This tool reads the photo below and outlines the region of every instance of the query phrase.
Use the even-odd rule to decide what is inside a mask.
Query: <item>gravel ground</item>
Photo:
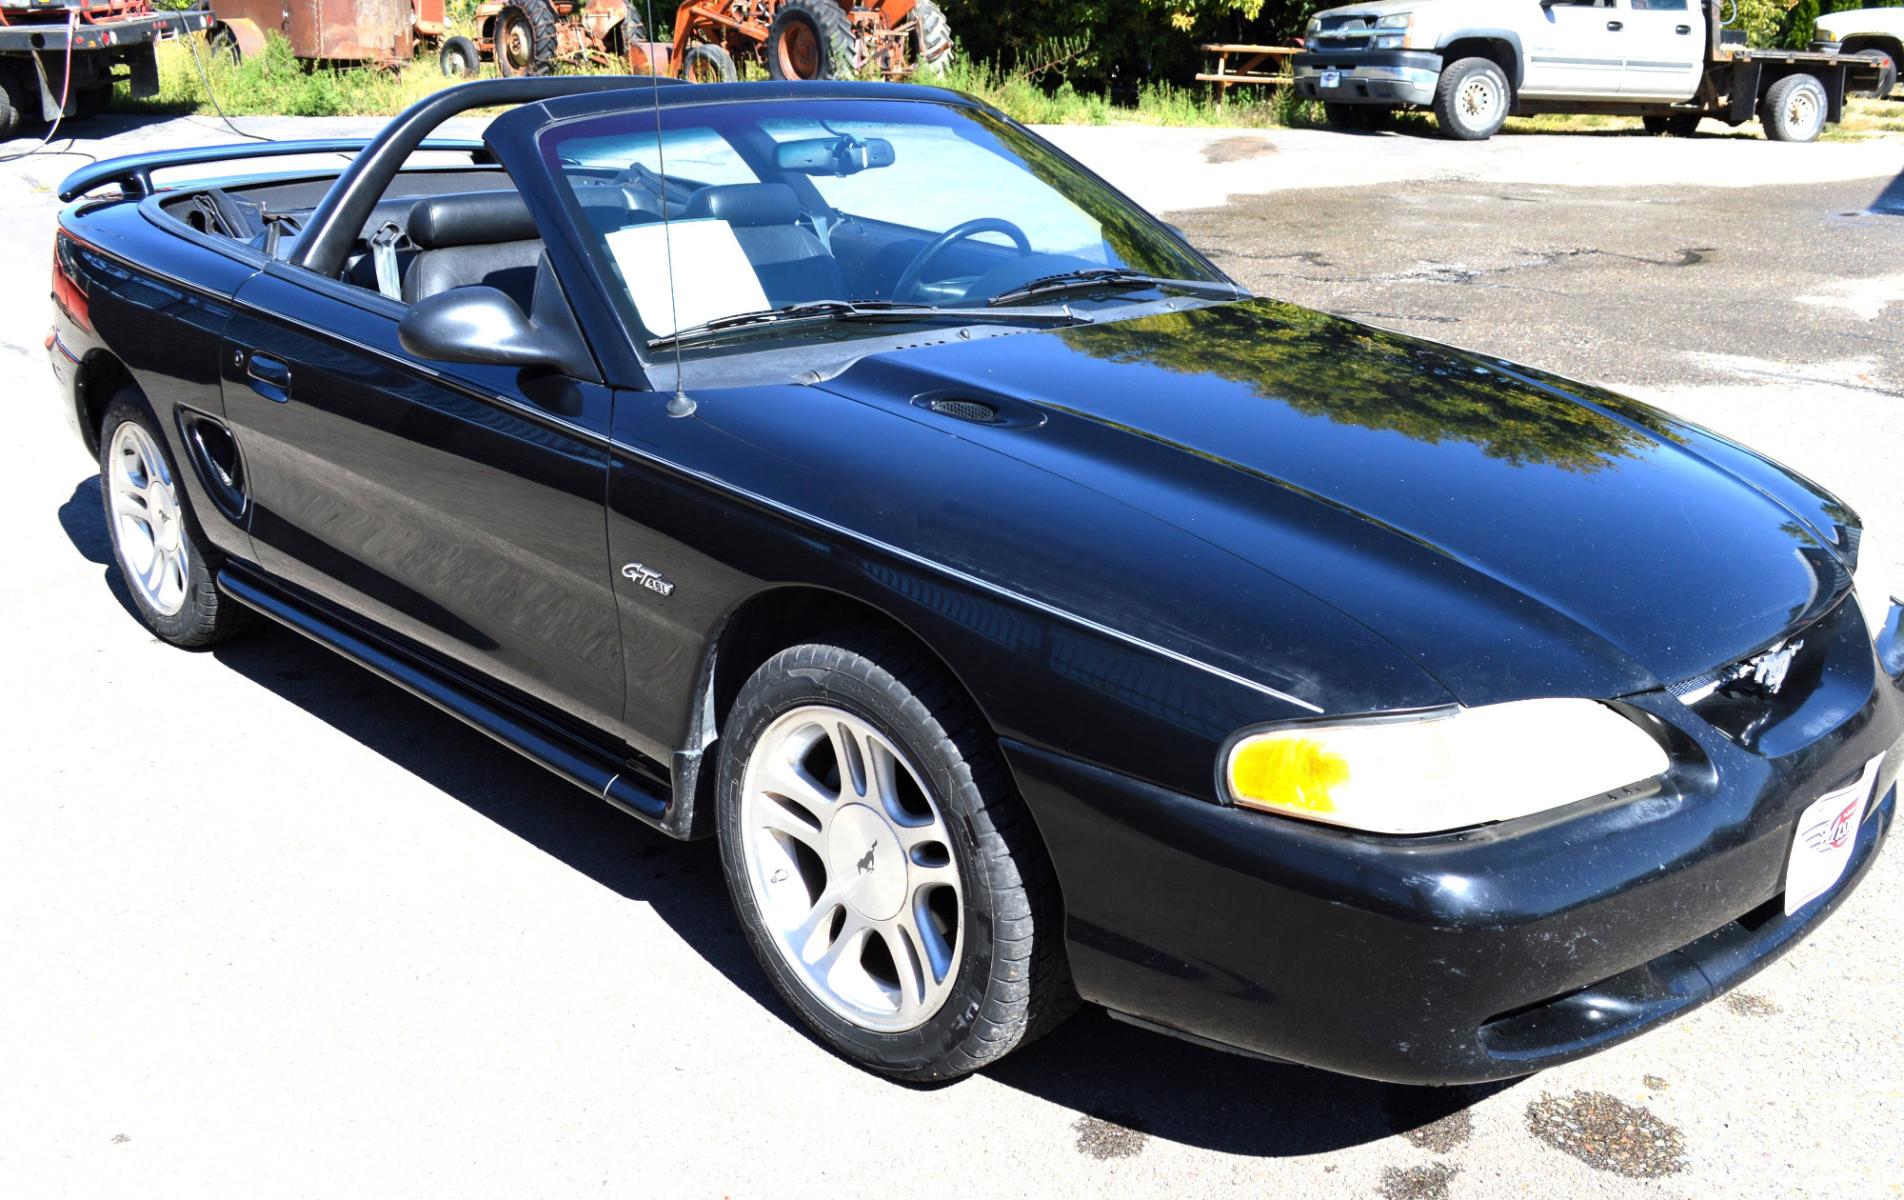
[[[0,615],[10,635],[5,743],[14,772],[1,855],[0,1193],[21,1196],[460,1194],[854,1195],[954,1189],[985,1195],[1214,1193],[1403,1198],[1546,1196],[1896,1197],[1904,1176],[1904,1046],[1895,993],[1904,965],[1904,869],[1894,851],[1820,934],[1727,1000],[1605,1055],[1511,1085],[1439,1091],[1395,1088],[1220,1055],[1086,1015],[985,1075],[931,1091],[890,1085],[842,1066],[792,1027],[734,933],[711,846],[671,844],[406,696],[287,634],[269,633],[201,655],[160,647],[133,621],[108,558],[92,466],[62,425],[42,356],[52,185],[74,160],[30,159],[0,167],[0,252],[18,280],[0,294],[1,338],[17,414],[0,433],[11,569],[0,575]],[[1898,143],[1779,148],[1752,141],[1514,137],[1471,148],[1407,137],[1067,129],[1063,142],[1162,211],[1258,290],[1623,386],[1769,450],[1837,487],[1874,522],[1904,525],[1894,463],[1904,426],[1904,217],[1866,215],[1904,168]],[[106,151],[224,139],[200,123],[118,128]],[[259,132],[336,132],[348,122],[241,121]]]

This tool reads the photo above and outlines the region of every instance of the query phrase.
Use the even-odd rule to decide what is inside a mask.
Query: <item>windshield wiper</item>
[[[1017,310],[1008,314],[985,308],[958,308],[886,301],[853,301],[826,299],[719,317],[648,341],[650,350],[689,344],[725,334],[757,328],[807,322],[869,322],[927,320],[999,323],[1046,321],[1068,324],[1088,323],[1091,318],[1061,305]]]
[[[1236,285],[1222,281],[1166,278],[1122,268],[1095,268],[1060,273],[1038,278],[1009,291],[998,294],[987,301],[988,306],[1004,306],[1043,296],[1107,289],[1166,288],[1233,299],[1246,299],[1250,294]]]

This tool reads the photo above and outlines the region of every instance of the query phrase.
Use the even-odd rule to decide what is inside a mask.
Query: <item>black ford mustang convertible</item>
[[[1859,570],[1861,525],[1832,495],[1762,457],[1643,405],[1501,361],[1249,296],[1176,235],[1055,148],[981,104],[934,90],[882,85],[673,85],[623,77],[475,82],[422,101],[369,143],[291,143],[118,158],[70,177],[55,254],[52,356],[77,434],[96,452],[117,561],[141,619],[172,644],[205,646],[262,614],[332,647],[675,837],[716,836],[735,908],[763,968],[797,1016],[844,1056],[904,1079],[947,1078],[984,1066],[1089,1001],[1143,1026],[1259,1055],[1404,1083],[1504,1079],[1593,1052],[1706,1002],[1811,931],[1865,875],[1892,821],[1904,711],[1904,609]],[[164,172],[242,157],[345,152],[349,161],[166,186]],[[476,106],[506,107],[476,143],[427,140],[445,116]]]

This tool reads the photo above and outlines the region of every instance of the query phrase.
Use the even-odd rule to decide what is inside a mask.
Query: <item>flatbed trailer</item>
[[[159,39],[202,32],[210,18],[201,10],[154,11],[147,0],[0,0],[0,138],[11,137],[28,121],[92,116],[106,106],[115,83],[124,80],[134,96],[157,95],[159,84],[155,44]]]

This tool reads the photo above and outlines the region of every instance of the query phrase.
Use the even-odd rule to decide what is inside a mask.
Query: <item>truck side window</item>
[[[1636,11],[1686,11],[1688,6],[1687,0],[1630,0],[1630,7]]]

